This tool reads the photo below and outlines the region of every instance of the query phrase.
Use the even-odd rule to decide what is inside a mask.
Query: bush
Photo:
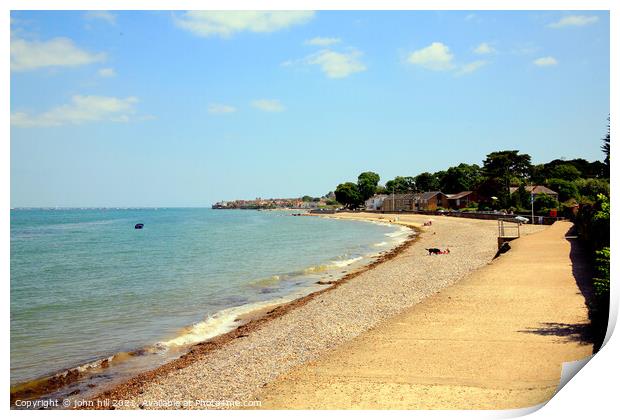
[[[585,199],[588,199],[591,201],[595,201],[598,195],[601,194],[609,196],[610,185],[608,181],[601,179],[596,179],[592,178],[590,179],[580,179],[574,182],[579,192],[582,197],[582,201],[589,201]]]
[[[609,313],[610,265],[610,206],[609,197],[599,193],[594,204],[581,204],[575,221],[579,234],[580,239],[584,241],[594,258],[594,264],[595,274],[592,280],[593,296],[588,303],[594,335],[595,350],[599,348],[603,341],[607,328]]]
[[[607,329],[609,317],[610,295],[610,247],[605,247],[595,252],[595,262],[594,266],[596,275],[593,279],[594,296],[589,305],[591,323],[593,328],[595,349],[599,349],[603,342]]]
[[[477,211],[479,206],[478,203],[474,201],[470,201],[467,206],[462,209],[462,211]]]
[[[609,296],[610,276],[610,247],[605,247],[595,252],[596,257],[595,260],[595,271],[597,277],[593,278],[594,294],[599,298],[604,298]]]
[[[538,194],[534,200],[534,209],[536,214],[543,215],[548,215],[551,209],[557,209],[559,206],[559,201],[552,196],[545,194]]]
[[[579,235],[586,243],[592,252],[599,250],[610,245],[610,209],[609,198],[603,194],[599,194],[593,204],[581,204],[575,221]]]

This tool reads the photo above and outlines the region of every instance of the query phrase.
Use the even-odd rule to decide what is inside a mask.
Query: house
[[[411,211],[413,208],[414,199],[417,194],[411,193],[405,194],[392,194],[385,197],[383,201],[381,211]]]
[[[474,191],[464,191],[454,194],[446,194],[448,202],[448,207],[452,209],[459,209],[467,207],[473,202],[478,202],[479,198],[478,199],[478,194]]]
[[[432,191],[416,194],[416,197],[413,210],[417,210],[432,211],[437,210],[439,207],[444,208],[448,208],[448,198],[445,194],[440,191]]]
[[[525,185],[525,190],[530,194],[536,195],[543,194],[549,195],[555,198],[556,199],[558,199],[558,193],[544,186],[540,185],[527,185],[526,187]],[[518,187],[510,187],[510,194],[512,194],[518,190]]]
[[[439,191],[432,191],[430,192],[418,193],[398,194],[388,195],[383,201],[382,211],[415,211],[419,210],[426,211],[432,211],[438,209],[439,207],[446,208],[448,207],[448,199],[446,195]]]
[[[367,200],[365,202],[365,209],[373,211],[380,210],[382,209],[383,203],[385,199],[385,198],[389,196],[384,194],[378,194],[380,195],[375,195],[371,197]]]

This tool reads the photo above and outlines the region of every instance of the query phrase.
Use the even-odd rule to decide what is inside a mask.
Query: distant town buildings
[[[252,200],[244,200],[222,201],[216,203],[212,205],[212,209],[313,209],[326,206],[325,198],[318,199],[318,201],[304,201],[300,198],[271,198],[267,199],[259,198]]]

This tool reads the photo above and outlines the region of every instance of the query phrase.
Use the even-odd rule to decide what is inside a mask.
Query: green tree
[[[564,202],[572,198],[579,199],[579,192],[576,183],[562,179],[558,179],[552,178],[547,181],[547,186],[558,193],[558,198],[560,202]]]
[[[498,209],[501,207],[508,207],[508,205],[504,206],[500,205],[500,199],[504,200],[506,198],[501,195],[503,194],[507,194],[506,190],[504,189],[501,181],[497,178],[484,178],[477,190],[479,195],[483,201],[480,204],[480,210],[485,209],[488,207],[494,209]],[[497,200],[491,199],[493,197],[499,198]]]
[[[312,197],[307,195],[306,195],[302,197],[302,201],[305,202],[310,202],[312,201]]]
[[[496,178],[502,181],[507,191],[508,190],[511,178],[515,176],[524,179],[529,178],[531,171],[531,157],[527,154],[519,154],[519,150],[509,150],[489,153],[483,163],[483,171],[485,175],[491,178]]]
[[[561,164],[554,167],[549,171],[549,178],[553,178],[568,181],[573,181],[581,177],[581,173],[574,165],[566,163],[568,164]]]
[[[581,158],[569,160],[556,159],[544,164],[544,178],[552,178],[557,177],[552,173],[557,166],[566,165],[572,165],[578,170],[583,178],[599,178],[604,177],[605,164],[599,161],[590,162]],[[542,181],[538,183],[545,183]]]
[[[522,210],[529,209],[531,202],[531,195],[525,188],[525,184],[523,181],[519,186],[517,190],[511,195],[511,199],[513,206],[517,208],[517,210]]]
[[[545,164],[539,164],[537,165],[533,165],[531,169],[530,180],[532,184],[536,185],[540,185],[544,184],[547,178],[547,172]]]
[[[398,176],[394,179],[386,182],[385,188],[387,194],[398,193],[405,193],[410,192],[415,190],[415,181],[413,177],[406,177]]]
[[[363,202],[374,195],[376,191],[380,177],[377,173],[371,172],[362,172],[358,177],[358,182],[357,184],[359,193]]]
[[[376,189],[375,194],[388,194],[389,192],[385,186],[379,185],[378,185]]]
[[[338,185],[335,191],[336,199],[339,203],[343,204],[347,208],[355,208],[359,206],[363,201],[360,193],[359,192],[357,184],[351,182],[347,182]]]
[[[431,191],[435,191],[439,190],[439,180],[436,175],[429,172],[423,172],[415,177],[416,190],[420,192]]]
[[[462,163],[457,166],[451,167],[444,171],[438,172],[435,174],[439,180],[439,189],[445,193],[457,193],[463,191],[469,191],[474,190],[479,186],[483,179],[481,168],[475,164],[471,165]]]
[[[531,169],[531,157],[527,154],[519,154],[517,149],[510,151],[502,151],[489,153],[483,163],[483,171],[488,177],[504,178],[510,175],[518,176],[522,178],[526,178],[529,176]]]

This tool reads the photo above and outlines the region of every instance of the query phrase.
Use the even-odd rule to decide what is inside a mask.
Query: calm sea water
[[[385,225],[311,217],[292,217],[289,213],[277,211],[270,212],[199,209],[18,209],[11,211],[11,384],[17,384],[113,355],[138,349],[151,349],[153,354],[161,354],[172,348],[191,344],[232,329],[239,314],[272,302],[289,299],[316,289],[318,279],[337,276],[350,267],[403,239],[406,232]],[[134,230],[135,223],[145,223],[144,230]]]

